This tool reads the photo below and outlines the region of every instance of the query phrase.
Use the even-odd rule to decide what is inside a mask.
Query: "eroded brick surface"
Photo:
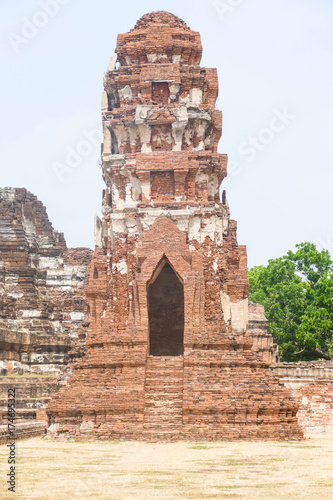
[[[271,370],[274,375],[278,376],[283,383],[291,390],[293,395],[299,404],[299,408],[297,416],[300,424],[306,431],[313,432],[333,432],[333,361],[313,361],[311,362],[285,363],[280,363],[271,365]]]
[[[265,316],[264,305],[249,302],[247,332],[253,339],[253,345],[252,350],[256,351],[264,362],[269,363],[279,363],[278,345],[274,343],[272,335],[267,333],[268,322]]]
[[[12,386],[16,391],[16,415],[18,421],[31,420],[41,417],[40,410],[46,407],[51,397],[60,387],[58,379],[68,374],[68,359],[83,355],[87,323],[87,310],[84,292],[84,286],[92,251],[84,248],[67,249],[63,234],[55,231],[48,219],[45,208],[36,197],[25,189],[5,188],[0,190],[0,422],[6,418],[7,390]]]
[[[106,185],[103,197],[103,221],[96,220],[96,249],[92,259],[86,293],[90,314],[90,326],[86,343],[87,355],[76,364],[73,376],[48,405],[50,434],[75,438],[172,440],[177,439],[299,439],[303,435],[296,418],[297,406],[290,393],[269,371],[268,366],[253,349],[253,339],[245,333],[248,317],[248,292],[246,248],[237,244],[236,222],[231,220],[226,199],[220,201],[219,186],[226,175],[227,157],[216,152],[222,128],[222,114],[214,108],[218,89],[217,70],[200,67],[201,49],[200,36],[179,19],[165,12],[155,12],[142,17],[132,31],[118,37],[117,55],[112,57],[105,77],[102,104],[104,135],[102,154],[103,177]],[[165,351],[168,340],[176,345],[175,351]]]

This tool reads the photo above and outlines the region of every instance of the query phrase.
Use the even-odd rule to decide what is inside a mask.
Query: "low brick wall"
[[[280,363],[271,365],[271,370],[274,375],[279,377],[286,386],[291,389],[293,394],[300,406],[297,414],[299,423],[306,432],[333,432],[333,361],[315,361],[316,362]]]
[[[46,424],[45,422],[37,422],[35,421],[31,423],[24,423],[16,424],[15,429],[15,440],[22,439],[27,439],[38,436],[42,436],[45,434]],[[12,438],[9,434],[8,427],[7,425],[0,425],[0,445],[9,443]]]

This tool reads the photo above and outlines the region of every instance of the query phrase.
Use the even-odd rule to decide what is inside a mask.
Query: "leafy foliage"
[[[290,361],[325,359],[333,359],[333,263],[328,251],[318,251],[313,243],[303,243],[296,246],[296,252],[288,251],[286,255],[280,258],[269,260],[268,266],[258,266],[247,271],[250,284],[249,295],[249,300],[265,305],[265,314],[268,320],[268,332],[273,335],[274,340],[279,346],[281,360]]]

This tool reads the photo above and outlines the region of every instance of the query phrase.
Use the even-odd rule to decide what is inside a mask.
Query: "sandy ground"
[[[38,438],[16,442],[17,474],[16,493],[7,492],[6,475],[9,471],[8,458],[8,448],[4,445],[0,446],[0,499],[42,499],[59,500],[88,499],[202,499],[225,498],[258,500],[263,499],[313,499],[320,500],[333,499],[333,435],[321,434],[309,436],[302,442],[234,442],[153,444],[137,442],[56,442]]]

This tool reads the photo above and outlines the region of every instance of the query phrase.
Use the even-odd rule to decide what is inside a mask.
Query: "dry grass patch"
[[[8,448],[0,445],[1,499],[81,500],[98,499],[104,500],[177,499],[201,499],[228,498],[265,500],[270,499],[333,499],[333,479],[331,455],[333,451],[333,435],[312,435],[303,442],[237,442],[152,444],[148,443],[115,441],[93,442],[58,442],[37,438],[17,443],[17,494],[7,493],[6,481]]]

